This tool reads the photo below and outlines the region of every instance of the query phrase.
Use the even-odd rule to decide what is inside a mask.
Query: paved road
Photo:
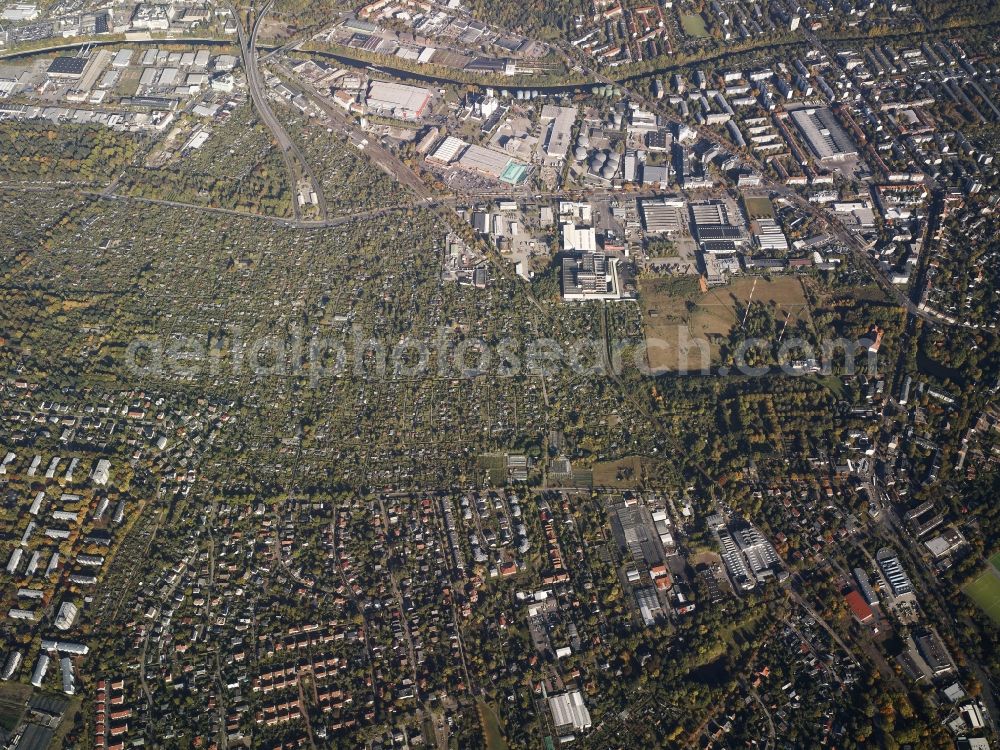
[[[0,60],[9,59],[18,59],[32,56],[49,54],[55,52],[78,50],[91,47],[142,45],[196,45],[200,44],[223,45],[232,44],[230,38],[201,37],[196,38],[188,37],[172,38],[168,35],[127,41],[120,39],[111,40],[98,38],[61,44],[55,44],[37,48],[16,50],[0,54]]]
[[[364,147],[364,153],[388,174],[415,193],[419,198],[430,201],[434,197],[431,191],[419,176],[391,152],[376,141],[369,141],[368,134],[355,124],[356,123],[337,107],[331,104],[311,85],[295,77],[289,69],[279,64],[275,65],[290,78],[291,86],[298,89],[308,97],[318,106],[339,126],[354,137],[357,142],[368,141]]]
[[[258,13],[248,34],[244,29],[242,23],[237,23],[238,38],[244,68],[252,102],[265,126],[270,130],[282,153],[294,194],[293,205],[296,221],[302,221],[302,212],[298,200],[299,177],[309,181],[316,194],[320,217],[326,218],[326,205],[319,182],[314,179],[303,153],[291,138],[272,110],[268,101],[262,75],[257,58],[256,39],[260,29],[260,24],[274,0],[269,0]],[[234,17],[239,18],[236,8],[231,7]]]

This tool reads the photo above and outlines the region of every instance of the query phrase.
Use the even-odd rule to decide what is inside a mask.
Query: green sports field
[[[1000,625],[1000,576],[993,570],[987,569],[983,574],[965,587],[964,592],[969,597],[998,625]]]
[[[1000,572],[1000,552],[996,553],[990,559],[989,557],[989,562]]]
[[[704,20],[700,14],[692,13],[683,13],[680,15],[681,25],[684,33],[691,37],[700,38],[705,38],[709,36]]]

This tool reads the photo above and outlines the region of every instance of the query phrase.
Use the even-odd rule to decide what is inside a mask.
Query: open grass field
[[[142,71],[141,67],[128,67],[122,74],[119,83],[119,94],[124,97],[128,97],[135,96],[137,93]]]
[[[66,746],[65,738],[73,728],[75,723],[75,718],[81,710],[83,702],[82,696],[76,695],[70,701],[65,712],[63,721],[60,724],[55,733],[50,747],[59,748]]]
[[[696,13],[682,13],[680,16],[681,25],[683,32],[689,36],[699,38],[706,38],[709,36],[705,22],[701,15]]]
[[[996,624],[1000,627],[1000,575],[994,570],[988,569],[981,575],[965,587],[964,593],[976,603]]]
[[[744,204],[746,208],[748,216],[751,220],[758,219],[771,219],[774,215],[772,205],[769,198],[765,196],[744,196]]]
[[[702,292],[695,277],[679,277],[660,279],[644,279],[639,282],[639,298],[643,319],[649,366],[670,371],[697,370],[707,364],[717,364],[720,360],[721,346],[744,314],[753,289],[753,300],[768,305],[779,322],[788,317],[791,325],[801,317],[809,318],[809,311],[801,281],[794,276],[780,276],[769,280],[759,277],[754,290],[754,277],[739,278],[730,284]],[[703,362],[703,350],[694,341],[706,341],[711,361]]]
[[[508,746],[502,734],[499,724],[499,720],[496,714],[490,706],[485,701],[478,701],[478,706],[479,714],[484,733],[485,743],[487,750],[507,750]]]
[[[633,456],[613,461],[594,464],[593,469],[593,485],[600,487],[610,487],[629,488],[634,487],[645,476],[646,472],[643,465],[644,458]]]
[[[24,712],[26,703],[32,692],[30,686],[19,683],[7,682],[0,689],[0,728],[9,731],[13,730],[20,720]]]
[[[993,555],[993,556],[989,558],[989,562],[1000,572],[1000,553],[998,553]]]
[[[506,467],[506,454],[484,454],[479,457],[478,462],[480,468],[487,476],[492,486],[498,486],[504,484],[507,478]]]

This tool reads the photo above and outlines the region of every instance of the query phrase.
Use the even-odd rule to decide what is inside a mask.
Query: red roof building
[[[854,589],[846,595],[845,599],[854,617],[860,622],[864,624],[871,622],[874,618],[874,614],[871,608],[859,592]]]

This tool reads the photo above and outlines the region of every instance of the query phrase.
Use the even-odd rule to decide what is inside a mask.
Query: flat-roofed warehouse
[[[588,252],[580,254],[565,256],[562,261],[562,293],[564,301],[591,300],[607,299],[612,300],[621,299],[616,259],[608,258],[603,252]]]
[[[725,224],[729,224],[728,211],[725,204],[720,201],[704,201],[690,204],[690,209],[693,221],[697,225],[704,225]]]
[[[699,224],[696,228],[696,236],[703,253],[724,254],[736,252],[747,245],[749,240],[748,236],[742,227],[726,224],[719,224],[703,225]]]
[[[111,63],[114,68],[125,68],[130,65],[134,54],[133,50],[129,49],[120,49],[115,55]]]
[[[756,221],[756,231],[753,233],[758,245],[762,250],[769,251],[787,251],[789,247],[787,240],[781,228],[774,219],[760,219]]]
[[[446,164],[453,162],[468,145],[465,141],[453,136],[448,136],[442,141],[428,158],[431,160],[440,162]]]
[[[575,731],[587,730],[592,726],[590,714],[583,700],[582,693],[578,690],[574,691],[548,697],[549,707],[552,714],[553,724],[557,730],[570,727]]]
[[[370,111],[377,114],[382,114],[401,119],[413,120],[422,116],[432,96],[432,92],[428,89],[384,81],[372,81],[369,87],[366,103]]]
[[[47,75],[52,78],[77,79],[81,77],[88,62],[87,58],[79,57],[59,56],[54,59],[47,70]]]
[[[664,560],[662,547],[649,509],[644,505],[619,504],[615,507],[611,518],[613,535],[620,548],[628,551],[635,562],[642,562],[647,568],[662,564]]]
[[[503,173],[512,160],[505,154],[478,145],[472,144],[462,154],[458,161],[458,165],[462,168],[477,171],[498,179]]]
[[[547,104],[541,109],[540,120],[543,125],[548,124],[545,146],[546,155],[552,158],[565,159],[569,148],[572,128],[576,118],[577,111],[575,107],[562,107],[555,105]]]
[[[791,117],[813,152],[820,161],[838,161],[857,156],[857,148],[846,132],[840,125],[829,108],[822,107],[796,110],[791,112]]]
[[[644,227],[648,233],[681,233],[686,227],[687,219],[684,201],[675,199],[671,200],[664,198],[659,199],[641,200],[640,205]]]
[[[697,228],[697,236],[700,241],[730,241],[743,244],[747,243],[747,236],[742,227],[725,224],[718,224],[716,225],[699,225]]]
[[[881,548],[876,555],[876,559],[892,594],[896,599],[915,600],[916,596],[912,583],[897,556],[888,548]]]

